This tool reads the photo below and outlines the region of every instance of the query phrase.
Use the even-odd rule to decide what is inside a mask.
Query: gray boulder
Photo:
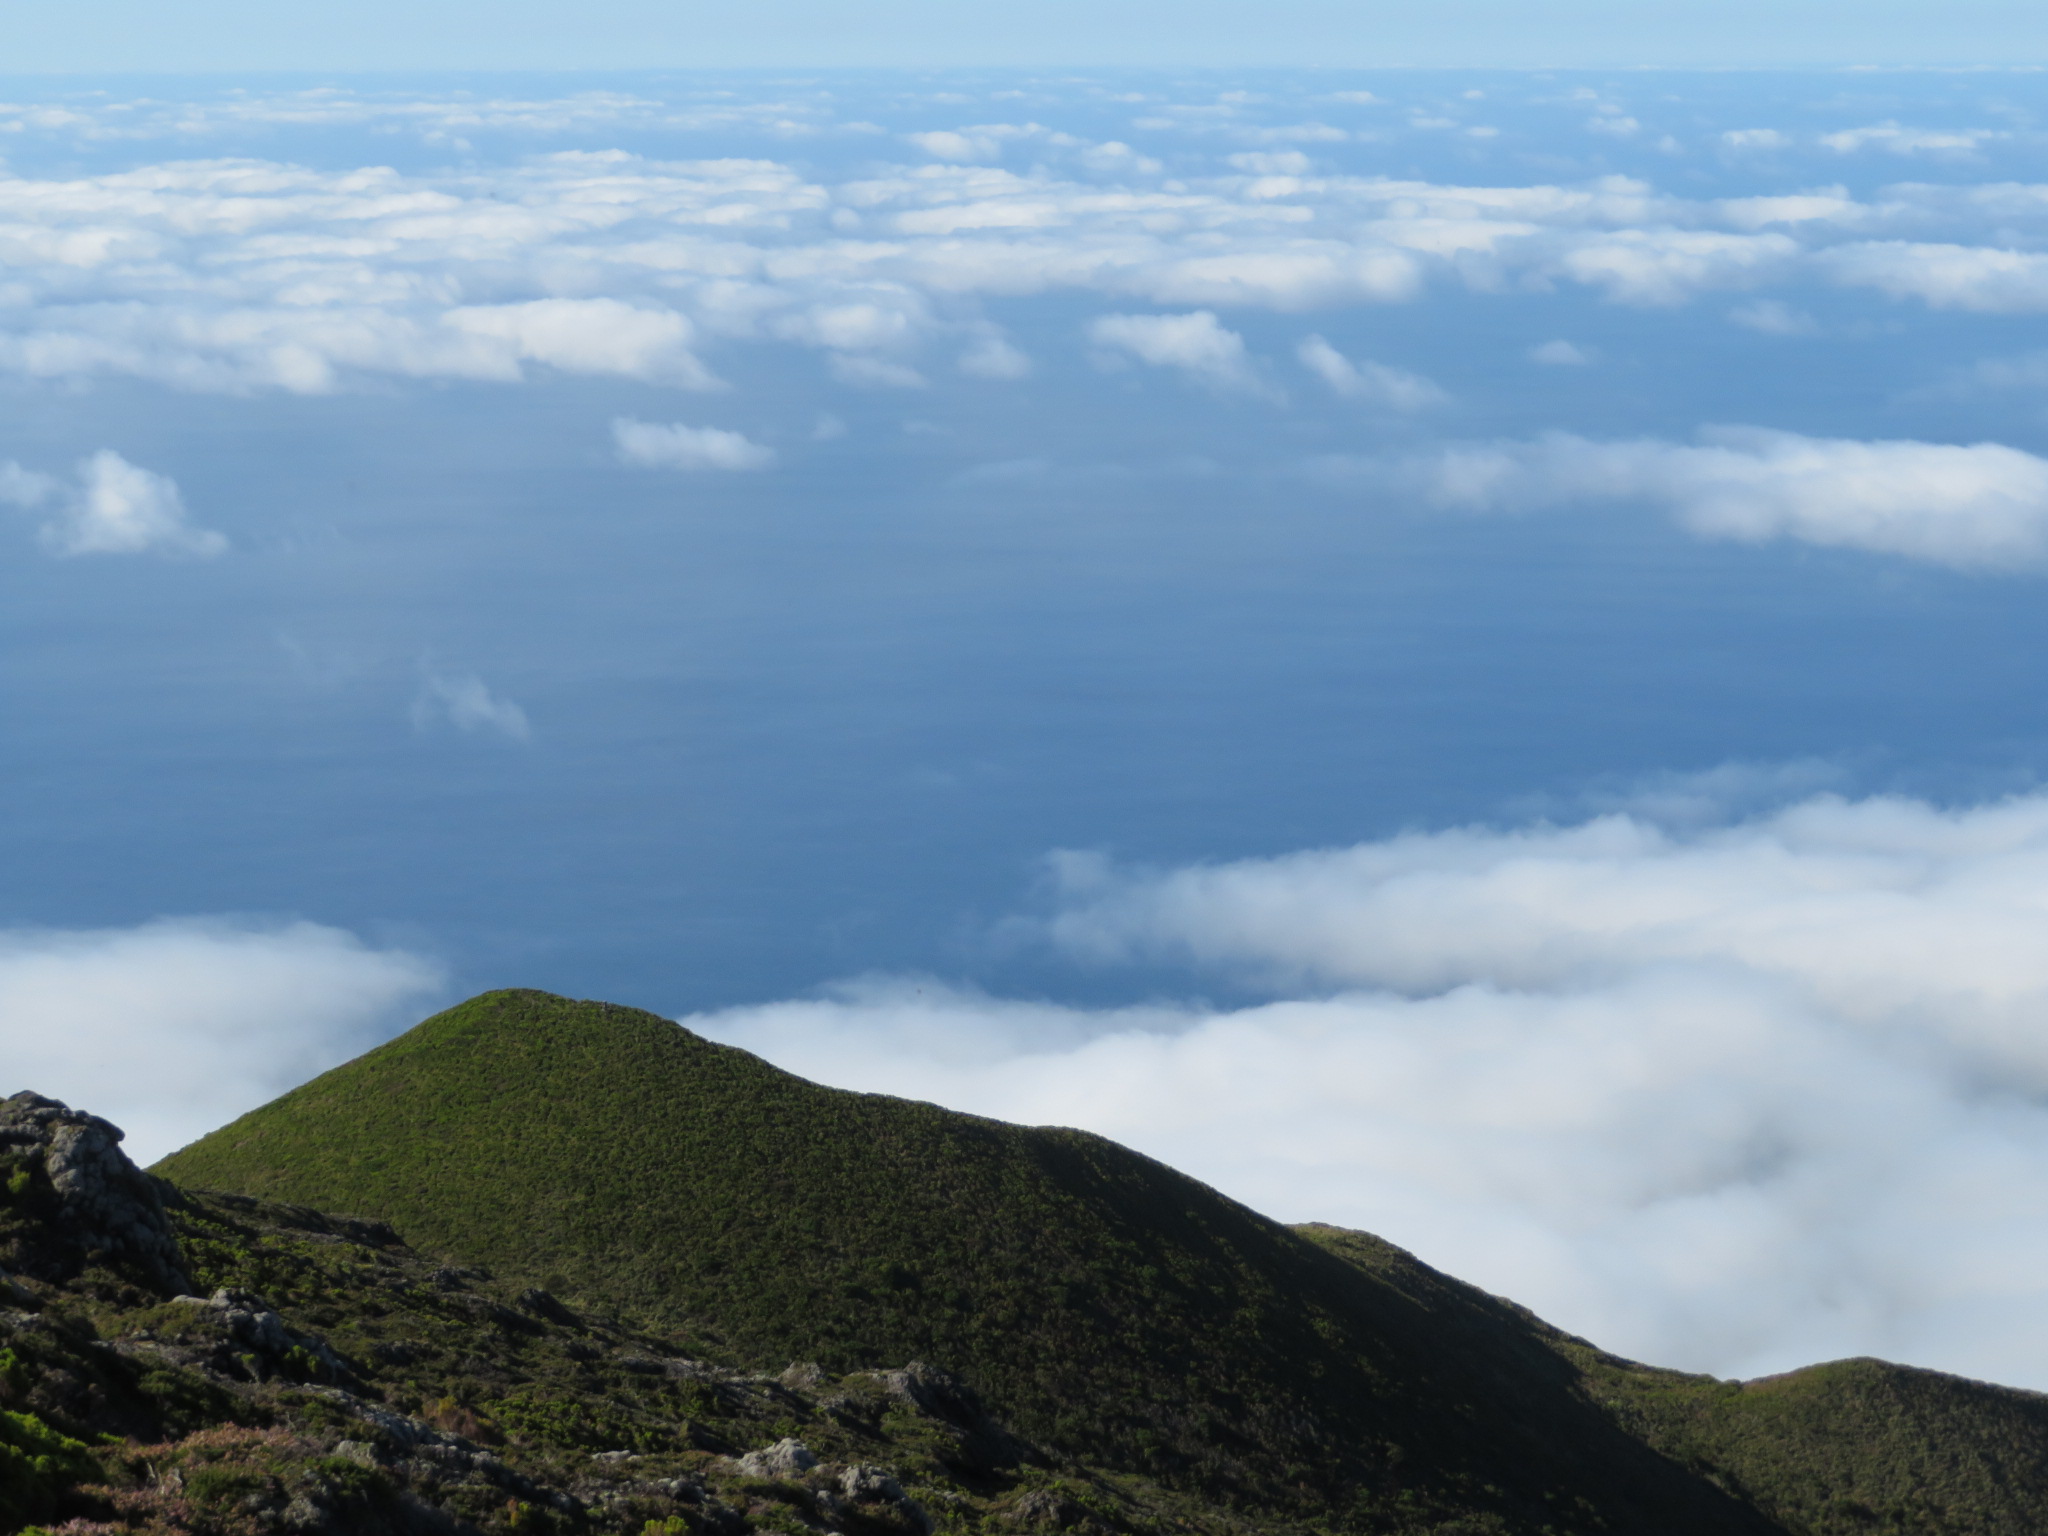
[[[738,1458],[737,1467],[742,1474],[754,1477],[787,1479],[818,1466],[817,1457],[801,1442],[793,1438],[786,1438],[773,1445]]]
[[[191,1289],[156,1180],[138,1168],[119,1147],[125,1133],[106,1121],[33,1093],[22,1091],[0,1103],[0,1166],[29,1172],[29,1183],[21,1195],[31,1212],[43,1218],[25,1236],[18,1233],[6,1258],[13,1268],[36,1279],[59,1282],[72,1278],[89,1263],[102,1262],[156,1291],[173,1294]]]

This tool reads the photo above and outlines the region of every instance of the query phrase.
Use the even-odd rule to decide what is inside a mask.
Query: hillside
[[[927,1364],[833,1376],[806,1365],[767,1375],[738,1368],[699,1338],[634,1328],[475,1268],[442,1266],[382,1226],[234,1196],[191,1194],[151,1184],[120,1153],[112,1126],[24,1093],[0,1106],[0,1536],[56,1523],[56,1536],[889,1536],[1063,1529],[1081,1536],[1255,1536],[1256,1528],[1143,1481],[1049,1458],[1011,1435],[957,1380]]]
[[[1475,1362],[1536,1350],[1562,1357],[1579,1373],[1580,1390],[1648,1445],[1741,1499],[1786,1529],[1816,1536],[1865,1536],[1872,1531],[2016,1535],[2048,1529],[2048,1397],[1870,1359],[1839,1361],[1745,1383],[1658,1369],[1613,1356],[1544,1323],[1523,1309],[1432,1269],[1371,1234],[1313,1224],[1296,1229],[1377,1281],[1396,1287],[1437,1318],[1440,1347],[1464,1352]]]
[[[951,1478],[933,1528],[962,1536],[1037,1523],[1107,1534],[1326,1530],[1468,1536],[1557,1533],[2030,1536],[2048,1527],[2048,1398],[1871,1361],[1847,1361],[1747,1384],[1662,1371],[1611,1356],[1366,1234],[1319,1226],[1288,1231],[1151,1161],[1093,1136],[1002,1125],[898,1100],[820,1088],[642,1012],[527,993],[495,993],[468,1002],[167,1159],[175,1219],[337,1225],[306,1205],[386,1219],[434,1259],[558,1291],[585,1314],[743,1373],[818,1361],[792,1380],[848,1382],[782,1426],[828,1436],[867,1373],[918,1357],[952,1370],[1005,1422],[897,1441],[924,1478]],[[441,1402],[531,1455],[562,1443],[708,1456],[747,1441],[703,1418],[703,1404],[546,1375],[515,1357],[512,1333],[443,1353],[432,1383],[413,1320],[394,1328],[358,1268],[327,1282],[304,1322],[343,1330],[352,1348],[398,1349],[398,1399]],[[783,1530],[860,1532],[815,1500]],[[738,1495],[731,1529],[679,1514],[699,1536],[735,1536],[761,1512]],[[273,1272],[207,1240],[211,1275]]]
[[[580,1304],[619,1309],[648,1324],[694,1330],[764,1368],[808,1358],[835,1372],[923,1357],[960,1373],[1030,1439],[1094,1464],[1147,1475],[1239,1510],[1286,1511],[1360,1529],[1417,1529],[1483,1511],[1514,1529],[1737,1532],[1764,1528],[1745,1508],[1628,1435],[1582,1393],[1570,1363],[1527,1339],[1468,1349],[1410,1296],[1178,1173],[1093,1135],[1007,1126],[901,1100],[821,1088],[643,1012],[525,992],[499,992],[466,1002],[168,1158],[156,1170],[172,1181],[387,1220],[423,1250],[531,1279]]]

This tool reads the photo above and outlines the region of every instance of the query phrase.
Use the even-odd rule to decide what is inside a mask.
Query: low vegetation
[[[495,993],[463,1005],[177,1154],[128,1194],[169,1237],[99,1252],[67,1224],[45,1166],[0,1144],[0,1265],[16,1272],[0,1320],[0,1535],[37,1523],[74,1533],[555,1532],[675,1535],[1008,1536],[1055,1529],[1090,1536],[1518,1536],[1912,1532],[2015,1536],[2048,1529],[2048,1399],[1868,1361],[1744,1385],[1656,1370],[1612,1357],[1361,1232],[1281,1227],[1122,1147],[1076,1132],[1026,1129],[807,1083],[643,1013],[529,993]]]

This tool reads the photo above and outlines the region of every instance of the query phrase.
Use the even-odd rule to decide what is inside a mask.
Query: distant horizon
[[[1324,0],[1272,0],[1255,8],[1239,0],[1041,0],[1029,7],[994,7],[957,0],[894,0],[855,12],[830,0],[597,0],[572,8],[553,0],[403,2],[321,0],[285,11],[250,0],[199,0],[172,16],[139,0],[84,0],[58,11],[13,10],[0,19],[0,54],[18,71],[338,70],[503,68],[880,67],[1556,68],[2009,65],[2016,56],[2048,61],[2048,18],[2012,0],[1986,0],[1935,7],[1918,0],[1869,4],[1847,15],[1833,0],[1737,0],[1728,4],[1646,4],[1639,0],[1448,0],[1425,11]]]

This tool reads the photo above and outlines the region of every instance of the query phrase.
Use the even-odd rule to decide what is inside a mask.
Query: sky
[[[1571,67],[2002,66],[2048,63],[2048,18],[2017,0],[1613,0],[1438,0],[1427,6],[1368,0],[1041,0],[1023,6],[977,0],[891,0],[858,8],[831,0],[501,0],[308,0],[285,8],[259,0],[195,0],[172,11],[146,0],[75,0],[66,6],[13,6],[0,16],[0,45],[10,69],[26,73],[545,69],[1120,67],[1529,68]]]
[[[152,1159],[474,990],[523,985],[648,1007],[818,1080],[1116,1136],[1279,1218],[1363,1226],[1623,1354],[1733,1376],[1862,1353],[2048,1388],[2048,662],[2048,76],[2029,70],[1051,67],[1013,60],[916,69],[11,77],[0,91],[0,1082],[108,1115]]]

